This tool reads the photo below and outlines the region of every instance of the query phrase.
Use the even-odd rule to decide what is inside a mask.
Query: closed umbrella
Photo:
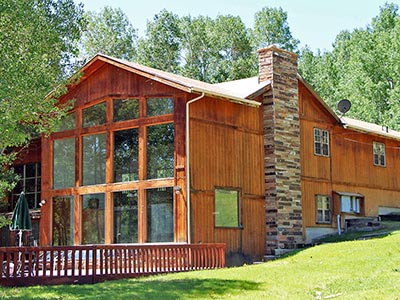
[[[15,208],[13,212],[12,221],[10,226],[10,230],[16,231],[17,229],[19,232],[19,246],[22,246],[22,231],[30,231],[32,230],[32,226],[29,211],[28,205],[24,192],[22,192],[18,200]]]

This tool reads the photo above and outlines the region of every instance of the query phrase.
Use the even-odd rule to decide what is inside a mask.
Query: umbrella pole
[[[22,230],[19,230],[19,234],[18,232],[19,236],[19,247],[23,246],[22,245]]]

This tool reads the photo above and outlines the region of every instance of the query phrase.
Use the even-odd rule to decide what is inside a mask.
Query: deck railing
[[[17,286],[80,283],[94,283],[109,280],[164,273],[221,268],[225,267],[225,244],[146,244],[142,245],[124,244],[106,245],[65,246],[47,247],[14,247],[0,248],[0,262],[2,262],[2,273],[0,285],[7,286]]]

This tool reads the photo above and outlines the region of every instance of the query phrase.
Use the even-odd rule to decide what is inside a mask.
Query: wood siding
[[[400,179],[398,175],[400,164],[400,141],[364,132],[343,128],[300,81],[299,83],[299,102],[301,122],[301,154],[303,209],[303,227],[336,227],[336,215],[341,213],[342,217],[347,216],[340,212],[339,196],[334,192],[358,193],[364,196],[361,213],[356,215],[348,214],[347,217],[368,216],[378,216],[379,206],[392,207],[400,207]],[[315,198],[317,194],[331,196],[333,206],[332,215],[332,224],[316,224],[316,202]],[[330,153],[328,157],[314,155],[314,128],[329,130]],[[373,160],[373,142],[385,143],[386,161],[386,166],[375,166]]]
[[[216,99],[206,98],[192,104],[190,111],[190,142],[192,205],[192,223],[193,242],[201,242],[206,243],[215,242],[227,244],[227,253],[241,253],[248,256],[261,257],[265,252],[265,200],[263,194],[263,145],[260,110],[257,108],[253,108]],[[214,191],[216,187],[240,189],[240,216],[243,228],[215,228],[214,223]]]

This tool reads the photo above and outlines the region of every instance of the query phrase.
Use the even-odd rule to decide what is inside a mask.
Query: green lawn
[[[18,288],[0,288],[0,299],[105,299],[109,300],[124,299],[234,299],[389,299],[400,299],[400,231],[394,231],[386,236],[370,239],[325,244],[306,249],[284,258],[262,264],[218,270],[183,273],[157,276],[130,280],[112,281],[94,285],[76,285]]]

